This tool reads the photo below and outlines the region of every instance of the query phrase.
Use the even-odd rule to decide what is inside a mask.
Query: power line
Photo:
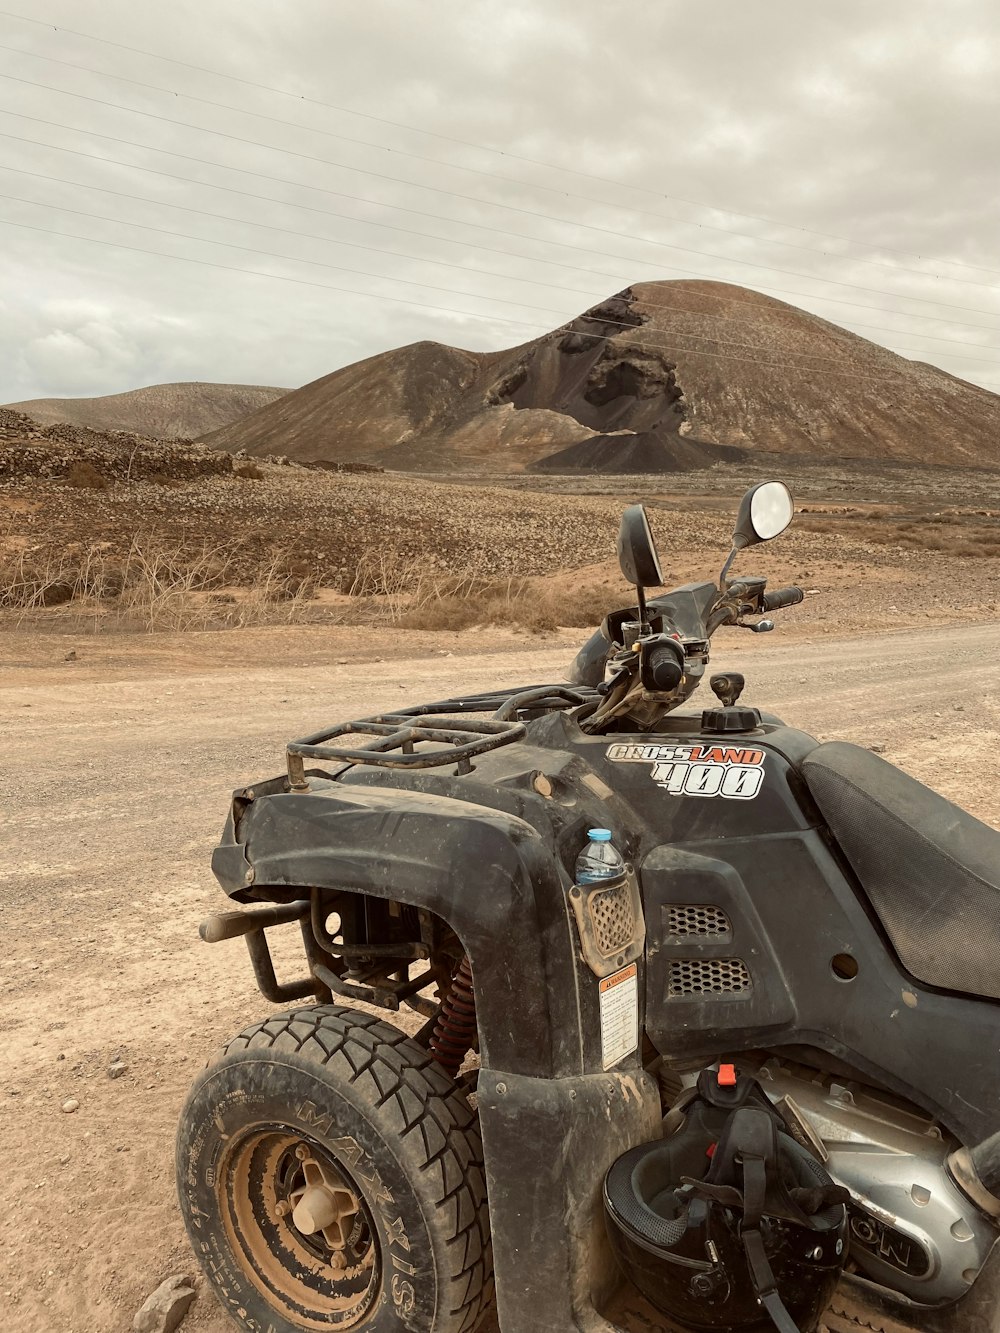
[[[593,299],[600,299],[601,293],[594,296],[583,288],[573,287],[563,284],[550,284],[538,279],[507,274],[488,269],[475,268],[400,251],[364,245],[334,237],[287,228],[227,214],[222,214],[173,202],[158,200],[82,181],[71,180],[0,163],[0,170],[8,171],[37,179],[94,191],[156,207],[165,207],[212,219],[274,231],[304,239],[353,248],[373,253],[389,255],[396,258],[412,262],[429,264],[454,270],[469,275],[493,277],[538,286],[547,286],[555,290],[574,293]],[[867,324],[857,321],[852,321],[860,326],[894,334],[921,338],[961,346],[970,346],[984,350],[994,349],[1000,352],[1000,346],[925,334],[915,334],[908,330]],[[691,311],[688,307],[660,301],[644,300],[644,308],[669,310],[696,315],[709,319],[731,323],[736,322],[722,315]],[[679,329],[680,336],[693,336],[731,346],[751,346],[755,345],[714,338],[697,330],[687,330]],[[130,223],[128,219],[120,218],[111,219],[100,218],[142,227],[142,223]],[[1000,364],[997,358],[983,358],[965,357],[969,360],[983,360],[996,364]],[[227,244],[208,237],[195,238],[216,244]],[[20,200],[20,202],[33,203],[44,206],[44,201]],[[80,210],[64,209],[57,205],[50,205],[62,211],[75,212]],[[916,352],[926,350],[919,348],[905,349]],[[628,321],[609,321],[627,325]],[[101,216],[82,212],[83,216]],[[283,257],[289,259],[294,259],[293,255]],[[480,295],[473,293],[461,293],[468,295]]]
[[[0,50],[33,58],[173,97],[179,97],[206,106],[260,119],[290,129],[307,132],[391,154],[509,184],[519,185],[602,207],[618,207],[609,202],[542,183],[499,174],[483,169],[428,156],[374,141],[360,139],[335,131],[291,121],[262,112],[199,96],[192,93],[143,81],[41,53],[28,51],[0,43]],[[990,285],[980,281],[938,274],[872,259],[838,253],[746,232],[702,221],[687,219],[629,205],[630,212],[683,226],[713,231],[726,235],[814,255],[849,261],[935,281],[947,281],[982,288]],[[75,96],[84,96],[62,89],[52,89]]]
[[[238,250],[285,262],[296,263],[407,285],[509,305],[554,316],[565,321],[571,321],[580,317],[567,312],[541,307],[484,294],[443,287],[384,274],[347,268],[301,257],[279,254],[235,243],[177,232],[173,230],[59,205],[47,205],[37,201],[0,192],[0,197],[14,202],[40,207],[51,208],[74,215],[136,228],[181,239]],[[724,346],[753,347],[757,344],[728,341],[699,333],[685,335],[682,331],[680,336],[691,336]],[[811,359],[836,363],[843,359],[816,353],[800,353]],[[602,318],[601,323],[619,325],[623,330],[636,327],[631,321]],[[675,345],[650,341],[646,345],[662,347]],[[688,348],[683,350],[692,352],[696,350]]]
[[[190,213],[212,219],[270,230],[302,238],[394,257],[413,262],[430,264],[458,271],[473,276],[486,276],[541,287],[550,287],[555,290],[591,297],[591,293],[583,288],[549,283],[540,278],[523,277],[490,269],[477,268],[400,251],[366,245],[332,236],[306,232],[227,214],[221,214],[170,201],[158,200],[81,181],[75,181],[0,163],[0,169],[43,180],[98,192],[158,207],[165,207]],[[21,200],[41,204],[43,201]],[[123,217],[114,221],[127,222]]]
[[[386,281],[503,304],[554,316],[565,321],[580,317],[571,313],[495,296],[446,287],[387,274],[354,269],[321,261],[270,252],[236,243],[182,233],[169,229],[54,204],[49,204],[0,192],[0,198],[37,207],[51,208],[74,215],[136,228],[181,239],[238,250],[285,262],[295,263]],[[690,336],[725,346],[754,347],[758,344],[719,339],[697,332],[680,332],[679,336]],[[601,317],[601,323],[621,326],[622,331],[636,327],[631,321]],[[808,352],[799,354],[819,361],[840,362],[842,358]],[[977,358],[957,354],[957,359],[984,361],[989,364],[1000,364],[997,358]],[[654,346],[676,345],[649,342]],[[467,274],[474,270],[459,269]],[[695,348],[680,349],[693,352]],[[663,306],[674,310],[679,307]],[[447,265],[453,269],[461,266]],[[396,256],[405,259],[409,256]]]
[[[58,32],[62,32],[133,54],[141,55],[263,91],[271,92],[307,104],[444,141],[540,167],[653,196],[734,217],[742,218],[867,248],[979,272],[998,273],[983,266],[931,256],[887,245],[878,245],[837,234],[804,227],[765,216],[741,212],[653,190],[624,181],[558,165],[388,119],[231,74],[132,46],[10,11],[0,10],[1,15]]]
[[[819,275],[799,272],[726,255],[721,255],[651,238],[551,215],[514,205],[506,204],[378,172],[291,149],[286,149],[230,133],[57,87],[1,72],[0,77],[25,85],[71,97],[94,104],[155,120],[181,128],[190,129],[246,145],[367,176],[484,206],[605,235],[728,263],[878,295],[950,309],[993,315],[999,313],[948,303],[940,300],[888,291]]]
[[[605,259],[617,259],[630,264],[642,263],[647,265],[650,261],[638,260],[633,256],[604,252],[566,242],[528,236],[485,224],[428,212],[397,204],[389,204],[362,196],[352,195],[315,184],[295,181],[242,167],[232,166],[212,160],[181,153],[175,150],[156,147],[94,130],[81,130],[77,127],[35,116],[16,110],[0,107],[0,112],[39,124],[77,133],[85,133],[89,136],[140,149],[145,152],[151,151],[223,170],[237,173],[295,188],[306,189],[339,198],[345,198],[394,211],[445,222],[454,225],[528,241],[532,243],[560,248]],[[931,316],[916,312],[895,310],[880,306],[867,304],[825,294],[805,293],[791,289],[785,289],[768,284],[760,284],[760,288],[767,292],[829,303],[845,305],[855,308],[893,314],[904,318],[995,331],[995,326],[989,326],[939,315]],[[679,273],[705,280],[704,270],[687,269],[677,265],[660,264],[658,269],[671,273]],[[57,151],[69,152],[92,158],[101,162],[117,160],[109,159],[56,145],[44,145]],[[243,191],[235,191],[230,187],[203,182],[195,182],[212,188],[247,194]],[[132,164],[117,163],[138,171],[153,172],[153,169]],[[597,271],[562,263],[560,267],[575,268],[588,273]],[[185,180],[189,179],[158,171],[154,172],[172,179]],[[629,281],[628,276],[605,274],[617,281]],[[995,312],[971,310],[971,312],[995,316]],[[901,297],[896,294],[890,293],[895,299],[922,299]],[[559,261],[533,260],[530,262],[555,263]],[[962,310],[970,310],[966,307],[944,307]],[[309,205],[287,205],[307,209]],[[24,139],[29,143],[38,143],[39,141]],[[825,279],[812,279],[816,281],[828,281]],[[859,288],[865,292],[873,289]],[[20,136],[5,135],[16,139]],[[380,227],[387,224],[374,223]],[[313,210],[323,212],[327,210]]]
[[[299,202],[292,202],[258,194],[215,182],[209,182],[81,150],[0,131],[0,137],[81,157],[103,164],[122,166],[132,170],[198,186],[233,194],[258,201],[269,202],[285,208],[290,208],[401,233],[507,257],[612,279],[616,281],[626,280],[626,275],[609,273],[579,265],[512,252],[450,237],[338,212]],[[95,135],[117,142],[179,157],[185,160],[232,171],[236,171],[264,180],[322,193],[391,210],[453,223],[465,227],[480,226],[444,216],[420,212],[397,205],[387,204],[313,185],[307,185],[281,178],[181,154],[103,135]],[[75,127],[26,115],[0,108],[1,112],[58,128],[80,132]],[[481,228],[517,239],[534,240],[520,234],[493,228]],[[562,246],[561,242],[538,241],[542,245]]]
[[[481,293],[469,292],[411,280],[387,274],[354,269],[321,261],[265,251],[236,243],[182,233],[169,229],[94,213],[61,205],[43,204],[38,201],[0,192],[0,197],[14,202],[46,208],[51,208],[74,215],[136,228],[178,238],[256,254],[281,261],[300,264],[397,283],[484,300],[553,315],[560,318],[566,318],[565,312]]]
[[[176,255],[135,246],[0,218],[1,225],[171,260],[342,293],[498,323],[511,324],[526,328],[541,328],[547,333],[552,331],[539,324],[448,307],[370,292],[361,291],[286,275],[269,273],[187,256]],[[840,371],[808,366],[798,366],[776,361],[769,362],[754,358],[738,357],[723,353],[715,353],[647,340],[639,345],[711,359],[747,363],[788,372],[812,375],[850,375],[854,380],[884,383],[900,379],[904,372],[895,372],[882,376],[858,375],[852,368]],[[618,335],[612,336],[583,332],[581,336],[604,342],[613,342]],[[634,330],[638,335],[642,332],[641,326]]]

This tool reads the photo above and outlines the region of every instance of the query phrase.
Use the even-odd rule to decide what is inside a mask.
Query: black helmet
[[[704,1071],[695,1096],[684,1108],[684,1123],[671,1137],[635,1148],[616,1161],[605,1179],[604,1198],[610,1238],[620,1267],[652,1304],[667,1316],[696,1329],[743,1330],[780,1329],[784,1333],[813,1331],[831,1297],[846,1260],[846,1191],[834,1184],[819,1162],[784,1131],[784,1123],[753,1078],[736,1077],[731,1065],[718,1072]]]

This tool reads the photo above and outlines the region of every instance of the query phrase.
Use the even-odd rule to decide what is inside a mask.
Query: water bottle
[[[578,856],[575,867],[575,882],[580,885],[587,885],[619,879],[625,872],[625,863],[623,857],[611,841],[611,830],[596,828],[588,831],[588,842]]]

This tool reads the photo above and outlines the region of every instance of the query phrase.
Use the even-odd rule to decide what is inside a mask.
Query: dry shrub
[[[312,565],[296,551],[280,548],[266,556],[245,541],[195,547],[136,537],[125,552],[98,547],[0,554],[0,608],[12,612],[18,624],[33,616],[43,617],[48,627],[157,631],[181,631],[292,623],[333,616],[358,623],[391,624],[406,628],[451,632],[489,624],[544,632],[560,626],[594,626],[615,602],[614,592],[595,585],[565,592],[538,578],[514,577],[502,579],[476,572],[459,575],[421,570],[416,561],[392,551],[366,552],[349,578],[357,602],[350,616],[315,603],[316,583]]]
[[[85,460],[81,460],[70,463],[65,476],[66,483],[74,488],[100,490],[107,489],[109,484],[107,478],[91,463]]]
[[[254,464],[250,463],[243,463],[233,467],[232,472],[235,477],[248,480],[260,480],[264,479],[264,474],[262,470]]]
[[[390,549],[365,552],[345,580],[344,591],[359,599],[367,599],[370,617],[407,628],[434,631],[458,631],[480,625],[500,625],[542,631],[564,626],[588,626],[597,625],[614,603],[614,594],[606,587],[587,585],[569,595],[551,588],[544,579],[517,576],[500,579],[473,571],[463,575],[434,573],[420,568],[416,561]]]
[[[282,551],[261,560],[236,542],[222,548],[207,545],[193,550],[136,538],[124,554],[96,547],[70,552],[22,552],[0,559],[0,607],[17,613],[18,624],[33,612],[59,605],[66,612],[72,602],[78,618],[89,614],[95,629],[178,631],[290,623],[306,618],[315,590],[311,581],[288,571],[288,559]],[[215,594],[212,590],[227,586],[238,588],[236,593]]]

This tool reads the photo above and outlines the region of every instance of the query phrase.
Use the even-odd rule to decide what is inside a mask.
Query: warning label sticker
[[[637,964],[633,963],[624,969],[600,981],[600,1008],[603,1069],[608,1070],[637,1049],[639,1036],[638,1025],[638,1001]]]

